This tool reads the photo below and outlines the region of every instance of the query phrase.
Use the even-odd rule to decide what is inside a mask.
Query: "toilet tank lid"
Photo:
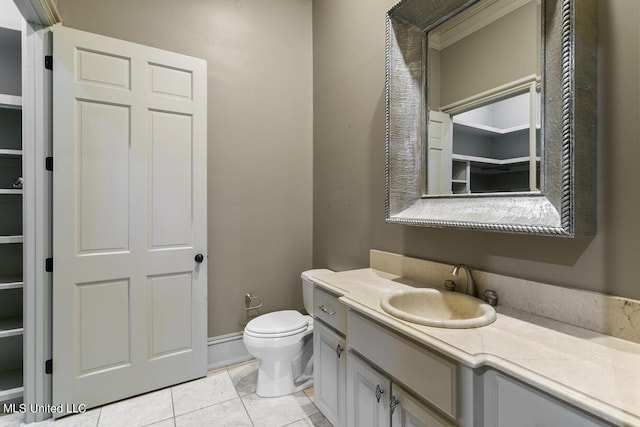
[[[297,311],[293,310],[283,310],[264,314],[252,320],[246,325],[245,329],[250,332],[260,334],[279,334],[304,329],[308,325],[309,317],[303,315]]]
[[[315,274],[324,273],[331,273],[334,271],[327,269],[311,269],[313,270],[308,270],[301,273],[301,278],[305,280],[311,281],[311,277],[317,275]]]

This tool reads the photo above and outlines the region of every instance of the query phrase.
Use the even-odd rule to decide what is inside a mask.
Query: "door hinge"
[[[53,258],[47,258],[45,261],[45,271],[48,272],[53,272]]]
[[[53,60],[52,55],[46,55],[44,59],[44,63],[45,69],[50,70],[52,70],[53,66]]]
[[[45,361],[45,374],[52,374],[53,367],[52,360],[53,359],[49,359]]]
[[[45,162],[45,169],[48,171],[53,171],[53,157],[46,157]]]

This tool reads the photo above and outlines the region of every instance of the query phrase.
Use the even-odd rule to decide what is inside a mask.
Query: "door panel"
[[[91,407],[206,375],[206,293],[207,263],[197,264],[193,256],[206,250],[206,63],[202,60],[58,26],[53,29],[54,48],[53,81],[53,255],[53,403],[84,403]]]
[[[428,172],[427,193],[432,195],[451,194],[452,150],[452,125],[450,117],[448,114],[436,111],[429,111],[428,142],[427,152]]]
[[[151,205],[151,248],[158,248],[176,246],[187,246],[191,244],[192,238],[192,193],[184,190],[192,187],[192,116],[154,111],[150,111],[151,163],[152,186],[151,193],[152,200]]]
[[[334,427],[341,427],[346,424],[345,405],[346,375],[346,346],[345,339],[324,325],[320,320],[316,319],[314,323],[314,402]]]
[[[77,158],[75,188],[79,188],[78,213],[79,253],[89,253],[129,249],[129,202],[128,181],[129,159],[130,112],[128,106],[117,106],[95,102],[77,101],[75,110],[77,115],[76,122],[78,127]]]
[[[347,426],[352,427],[390,427],[390,412],[389,403],[390,379],[378,372],[366,362],[362,360],[352,352],[348,352],[347,359]]]
[[[149,278],[151,330],[150,354],[152,358],[166,356],[176,352],[187,351],[192,348],[191,333],[191,307],[192,291],[191,287],[192,281],[191,272],[181,274],[158,276]]]
[[[131,337],[129,325],[129,280],[124,280],[85,284],[78,284],[76,291],[77,295],[76,306],[79,317],[78,322],[80,329],[75,342],[75,348],[80,352],[77,356],[81,362],[77,374],[81,375],[94,374],[100,370],[120,368],[129,365],[130,341]]]

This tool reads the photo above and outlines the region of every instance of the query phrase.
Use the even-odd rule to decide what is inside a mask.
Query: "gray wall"
[[[640,157],[640,86],[640,2],[599,0],[599,18],[598,223],[598,235],[590,238],[567,239],[484,232],[385,225],[384,216],[384,13],[396,0],[321,0],[313,2],[314,89],[314,266],[342,270],[368,266],[368,249],[373,248],[449,263],[463,262],[473,267],[512,276],[640,299],[637,265],[640,258],[640,175],[637,171]]]
[[[442,50],[440,54],[440,106],[451,104],[494,88],[534,74],[540,75],[538,56],[540,52],[539,45],[539,7],[536,2],[531,2]],[[490,46],[489,50],[484,48]]]
[[[311,0],[135,0],[58,0],[58,7],[66,26],[148,45],[206,59],[208,63],[208,229],[209,278],[208,295],[209,337],[241,330],[245,314],[242,308],[244,293],[250,292],[263,297],[265,311],[302,307],[300,272],[312,266],[312,63]]]

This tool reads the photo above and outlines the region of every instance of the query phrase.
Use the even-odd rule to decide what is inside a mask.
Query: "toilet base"
[[[260,360],[256,390],[256,394],[261,397],[274,397],[287,395],[300,391],[313,385],[313,341],[312,328],[302,340],[300,340],[294,357],[278,358],[274,358],[266,357]]]
[[[305,389],[313,385],[313,376],[306,379],[302,378],[297,379],[297,385],[294,381],[290,362],[284,363],[278,361],[260,360],[260,366],[258,372],[258,377],[256,389],[256,394],[261,397],[276,397],[291,394]]]

